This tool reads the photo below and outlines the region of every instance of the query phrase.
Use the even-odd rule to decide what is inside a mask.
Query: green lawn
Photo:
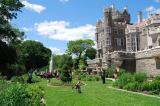
[[[82,87],[82,93],[80,94],[77,93],[69,87],[48,87],[47,88],[46,83],[42,85],[45,85],[45,97],[47,104],[47,106],[160,106],[160,99],[155,98],[153,97],[149,97],[141,95],[119,91],[109,88],[110,84],[106,84],[104,85],[100,83],[102,82],[84,82],[88,85]]]

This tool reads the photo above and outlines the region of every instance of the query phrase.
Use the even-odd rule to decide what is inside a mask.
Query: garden
[[[125,70],[121,69],[117,73],[115,66],[112,66],[103,68],[103,72],[100,74],[91,73],[86,71],[87,64],[87,60],[95,59],[96,55],[96,50],[93,46],[96,44],[90,39],[83,39],[72,41],[67,42],[67,49],[65,53],[61,55],[57,55],[53,53],[50,49],[44,46],[41,42],[37,41],[29,40],[25,40],[25,33],[11,24],[12,20],[17,18],[18,12],[21,12],[21,10],[24,6],[20,0],[1,0],[0,3],[0,70],[0,106],[160,106],[160,76],[153,78],[148,78],[145,73],[129,73]]]

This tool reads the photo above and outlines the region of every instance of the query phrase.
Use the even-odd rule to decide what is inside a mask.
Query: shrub
[[[6,81],[4,80],[0,80],[0,93],[2,90],[2,93],[4,89],[8,88],[10,84]]]
[[[132,91],[138,91],[140,88],[140,84],[137,82],[130,82],[132,83],[128,83],[128,84],[124,86],[124,89]]]
[[[41,102],[41,98],[42,99],[44,95],[42,91],[43,90],[39,88],[34,86],[32,89],[28,86],[14,83],[15,84],[13,84],[2,92],[0,92],[0,104],[4,106],[31,106],[29,105],[34,106],[40,106]]]
[[[115,85],[115,86],[119,86],[117,87],[122,88],[129,83],[134,82],[133,77],[134,76],[129,73],[124,73],[116,80]]]
[[[136,82],[141,83],[147,80],[147,75],[144,73],[135,73],[134,75],[134,79]]]
[[[125,73],[127,71],[124,69],[120,69],[118,73],[118,77]]]
[[[86,80],[87,74],[88,73],[82,72],[79,73],[79,78],[82,80]]]
[[[35,86],[31,85],[30,87],[29,85],[26,89],[28,93],[29,98],[29,102],[32,103],[33,106],[40,106],[41,102],[40,103],[41,100],[44,96],[44,92],[43,88],[39,86]]]
[[[160,82],[160,76],[156,76],[155,79],[155,80],[159,80]]]
[[[11,79],[12,82],[17,82],[24,83],[25,81],[25,79],[21,76],[13,76]]]
[[[111,66],[106,69],[103,70],[105,70],[108,77],[113,78],[114,77],[114,73],[116,73],[116,70],[114,66]]]
[[[150,85],[152,91],[153,90],[160,90],[160,81],[156,80],[152,81]]]
[[[151,83],[153,82],[150,82],[146,81],[142,83],[141,87],[141,91],[147,91],[151,90]]]
[[[69,71],[62,71],[60,75],[62,82],[71,82],[72,81],[72,77]]]

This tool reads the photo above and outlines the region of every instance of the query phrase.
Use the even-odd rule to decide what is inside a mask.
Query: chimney
[[[142,12],[140,11],[137,13],[138,23],[141,23],[143,20]]]
[[[128,8],[127,4],[124,8],[124,11],[125,9],[128,13]]]

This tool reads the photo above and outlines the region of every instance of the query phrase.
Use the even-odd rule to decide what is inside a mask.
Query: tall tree
[[[48,65],[51,55],[51,50],[43,46],[44,45],[39,42],[28,40],[30,41],[26,41],[21,44],[21,48],[22,54],[21,52],[22,56],[21,55],[22,59],[22,60],[25,65],[27,70],[31,69],[35,69],[40,68],[44,66]]]
[[[85,40],[80,39],[82,40],[70,41],[69,41],[68,45],[67,43],[68,49],[67,50],[68,54],[73,55],[73,54],[77,56],[77,60],[76,58],[74,63],[75,67],[74,65],[75,69],[77,69],[79,64],[79,62],[82,57],[82,55],[84,55],[87,50],[93,47],[91,46],[94,46],[94,42],[93,41],[89,39],[83,39]]]
[[[16,61],[17,54],[16,49],[14,45],[15,45],[22,40],[24,33],[19,31],[19,29],[13,27],[10,23],[11,20],[17,18],[17,14],[19,10],[20,11],[23,6],[23,4],[18,0],[0,0],[0,52],[0,71],[4,74],[8,76],[11,76],[11,74],[13,70],[9,69],[10,65],[15,63]],[[10,75],[8,75],[9,73]],[[10,70],[12,71],[9,71]]]

